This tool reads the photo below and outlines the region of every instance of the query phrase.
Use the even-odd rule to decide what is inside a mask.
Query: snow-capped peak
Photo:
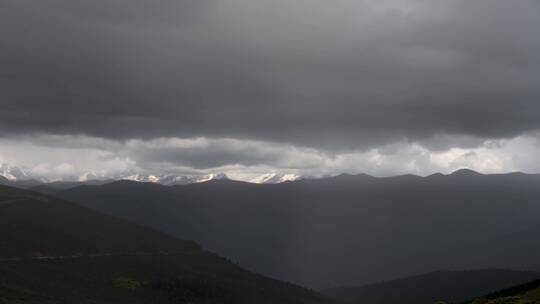
[[[85,182],[99,180],[106,180],[112,178],[105,172],[85,172],[78,177],[78,181],[81,182]]]
[[[17,181],[30,180],[34,179],[40,182],[63,181],[76,181],[80,182],[114,180],[128,180],[142,182],[156,183],[169,186],[176,185],[183,185],[206,182],[214,180],[229,180],[229,177],[224,173],[212,173],[204,175],[183,175],[170,173],[164,174],[155,174],[139,172],[133,170],[125,171],[121,173],[112,174],[105,171],[91,171],[85,172],[77,176],[73,176],[67,179],[57,179],[53,180],[49,178],[44,177],[43,174],[38,174],[32,170],[3,163],[0,166],[0,175],[11,181]],[[299,175],[295,174],[271,173],[267,173],[250,180],[244,180],[248,182],[263,184],[275,184],[289,181],[293,181],[303,178]]]
[[[194,182],[194,178],[189,176],[181,175],[167,174],[169,175],[163,175],[159,177],[159,179],[158,183],[165,185],[183,185],[190,184]]]
[[[13,166],[4,163],[0,165],[0,176],[3,176],[9,180],[13,181],[22,180],[27,180],[31,179],[30,175],[28,170],[15,166]]]
[[[189,176],[169,174],[165,175],[139,174],[133,174],[124,176],[120,179],[122,179],[140,182],[146,182],[157,183],[165,185],[181,185],[197,183],[205,182],[213,180],[222,180],[229,179],[227,175],[223,173],[219,173],[217,174],[212,174],[197,176]]]
[[[301,179],[301,176],[296,174],[285,174],[271,173],[267,173],[269,174],[264,174],[255,178],[251,181],[252,183],[265,184],[274,184],[281,183],[289,181],[295,181]]]
[[[219,173],[215,174],[213,173],[211,174],[205,175],[196,179],[196,181],[197,183],[210,181],[213,180],[227,180],[229,179],[227,175],[223,173]]]
[[[122,178],[122,179],[140,182],[147,182],[158,183],[160,179],[160,178],[154,175],[153,175],[134,174]]]

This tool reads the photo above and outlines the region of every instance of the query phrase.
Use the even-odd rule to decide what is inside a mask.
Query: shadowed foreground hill
[[[61,200],[36,193],[18,189],[0,186],[0,256],[4,257],[46,256],[54,256],[72,254],[82,254],[152,252],[158,250],[170,252],[185,252],[200,251],[200,247],[195,242],[178,240],[165,234],[110,216]]]
[[[167,235],[64,201],[24,190],[0,186],[0,304],[35,303],[202,303],[329,303],[326,298],[308,290],[246,271],[225,259],[201,250],[195,242],[178,240]]]
[[[137,256],[133,255],[126,255],[95,257],[83,257],[75,259],[40,260],[36,259],[20,261],[0,262],[0,303],[4,304],[33,303],[108,303],[112,304],[153,303],[171,303],[246,304],[259,303],[264,304],[331,303],[323,297],[299,287],[263,277],[246,271],[222,258],[205,253],[195,254],[174,253],[169,255],[163,254]]]
[[[517,286],[507,289],[490,294],[484,297],[473,300],[468,304],[536,304],[540,303],[540,280],[539,280]]]
[[[146,225],[184,239],[194,240],[214,252],[240,262],[245,267],[274,277],[318,288],[359,285],[445,269],[449,270],[494,268],[507,269],[526,269],[540,264],[540,242],[535,242],[528,231],[537,231],[534,227],[540,225],[540,175],[515,174],[484,175],[468,170],[462,170],[450,175],[440,174],[424,177],[410,175],[386,178],[377,178],[365,175],[346,175],[316,180],[305,180],[274,185],[260,185],[229,181],[216,181],[192,185],[167,187],[158,185],[123,181],[100,186],[84,186],[54,193],[59,196],[100,211]]]
[[[322,293],[333,298],[338,299],[346,303],[359,304],[363,303],[378,304],[408,303],[421,304],[432,304],[438,301],[443,301],[447,303],[461,303],[470,299],[475,298],[494,291],[525,283],[540,278],[540,274],[536,272],[525,272],[501,270],[475,270],[473,271],[445,271],[437,272],[359,287],[336,288],[325,290]]]

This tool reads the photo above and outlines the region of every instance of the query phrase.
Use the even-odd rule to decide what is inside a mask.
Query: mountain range
[[[462,303],[474,298],[471,303],[535,303],[539,287],[533,283],[520,285],[540,278],[540,245],[536,241],[540,228],[537,219],[540,212],[537,202],[539,175],[518,174],[484,175],[468,170],[461,170],[452,174],[421,177],[408,175],[388,178],[377,178],[365,175],[346,175],[314,180],[301,180],[276,184],[253,184],[224,179],[212,179],[206,182],[171,186],[129,180],[93,182],[84,184],[59,182],[34,186],[29,190],[0,185],[0,303],[191,303],[375,303]],[[290,281],[321,289],[321,294],[283,281]]]
[[[438,174],[426,177],[408,175],[385,178],[377,178],[366,175],[344,175],[321,179],[306,179],[292,182],[262,185],[228,180],[219,180],[182,186],[164,186],[159,184],[124,181],[92,186],[88,185],[49,192],[55,195],[105,213],[127,219],[181,238],[194,240],[213,251],[236,261],[249,269],[280,279],[315,288],[364,285],[368,283],[444,269],[451,270],[486,268],[537,270],[540,263],[540,243],[533,241],[540,232],[539,219],[540,176],[520,173],[485,175],[468,170],[461,170],[449,175]]]
[[[64,180],[54,180],[34,173],[29,169],[4,163],[0,165],[0,184],[15,186],[26,188],[42,184],[60,183],[69,184],[92,184],[115,181],[116,180],[130,180],[140,182],[156,183],[169,186],[174,185],[185,185],[195,183],[206,182],[212,180],[230,179],[225,173],[214,173],[198,175],[164,174],[146,174],[129,171],[110,175],[98,172],[86,172],[77,176]],[[303,178],[298,174],[277,173],[266,173],[247,180],[252,183],[267,184],[272,184],[298,180]]]

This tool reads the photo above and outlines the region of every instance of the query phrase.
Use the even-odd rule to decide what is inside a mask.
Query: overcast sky
[[[446,173],[464,167],[488,173],[513,171],[540,172],[540,7],[538,0],[275,0],[0,0],[0,162],[27,167],[36,175],[72,179],[90,170],[108,177],[123,172],[198,174],[221,171],[243,179],[263,173],[276,172],[316,175],[363,172],[375,175]]]

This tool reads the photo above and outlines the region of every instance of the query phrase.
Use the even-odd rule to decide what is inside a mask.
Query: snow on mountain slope
[[[275,184],[289,181],[293,181],[301,179],[301,176],[296,174],[285,174],[269,173],[260,176],[250,181],[250,182],[254,183],[263,184]]]
[[[222,173],[212,174],[197,176],[171,175],[155,175],[135,174],[122,177],[119,179],[123,179],[141,182],[148,182],[157,183],[165,185],[183,185],[188,184],[205,182],[213,180],[220,180],[229,179],[226,174]]]
[[[84,173],[77,176],[73,176],[66,180],[58,179],[50,179],[44,176],[37,174],[30,169],[4,163],[0,165],[0,175],[14,182],[20,181],[35,180],[39,182],[46,183],[56,181],[62,182],[66,181],[73,182],[103,181],[108,180],[130,180],[140,182],[146,182],[157,183],[168,186],[175,185],[184,185],[205,182],[213,180],[225,180],[230,178],[224,173],[214,173],[203,175],[156,174],[146,174],[135,171],[125,171],[121,173],[113,174],[109,172],[93,171]],[[298,180],[302,178],[300,175],[294,174],[267,173],[250,180],[244,180],[248,182],[262,184],[275,184],[290,181]]]
[[[11,181],[24,180],[28,180],[33,178],[30,175],[29,170],[24,169],[16,166],[12,166],[4,163],[0,165],[0,176],[4,176],[6,178]]]
[[[200,183],[201,182],[205,182],[213,180],[227,180],[229,179],[227,175],[223,173],[219,173],[217,174],[210,174],[202,176],[196,179],[196,182]]]

